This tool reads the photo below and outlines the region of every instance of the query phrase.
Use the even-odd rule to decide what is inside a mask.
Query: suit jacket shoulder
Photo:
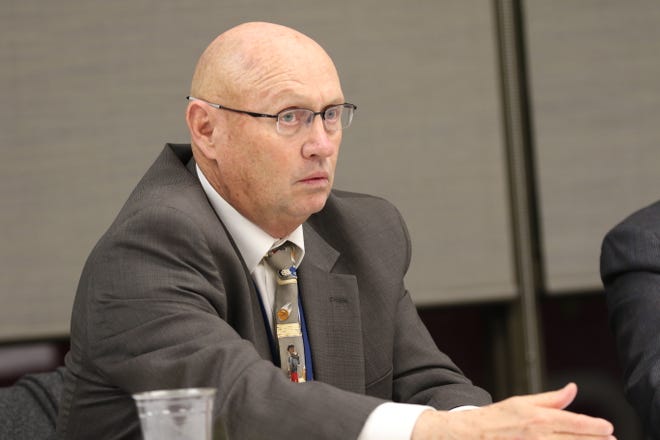
[[[660,309],[660,202],[657,202],[632,214],[611,230],[604,239],[601,254],[600,269],[606,297],[611,328],[614,334],[624,374],[626,396],[641,418],[647,432],[654,438],[660,438],[660,344],[660,321],[657,314]]]

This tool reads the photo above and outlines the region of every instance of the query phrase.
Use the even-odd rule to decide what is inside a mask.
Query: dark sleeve
[[[48,439],[55,435],[55,425],[57,417],[57,409],[63,381],[62,376],[64,368],[59,368],[53,372],[25,375],[11,387],[0,388],[0,412],[3,416],[3,420],[0,424],[0,438],[4,439],[21,440]]]
[[[401,402],[428,405],[440,410],[447,410],[466,405],[484,406],[491,403],[491,397],[486,391],[472,384],[448,356],[437,348],[434,341],[419,317],[416,309],[408,293],[399,302],[399,312],[404,319],[399,322],[396,331],[393,382],[393,400]]]
[[[624,370],[625,390],[627,397],[641,418],[646,430],[654,438],[660,438],[660,238],[654,228],[639,225],[637,221],[628,221],[613,229],[604,239],[601,256],[601,275],[605,289],[611,328],[614,334],[622,366]]]
[[[440,410],[447,410],[466,405],[484,406],[492,402],[489,393],[473,384],[454,363],[448,355],[438,349],[435,342],[420,318],[415,305],[405,287],[396,307],[396,324],[394,342],[395,347],[393,384],[394,400],[403,402],[428,405]],[[403,279],[408,269],[412,256],[412,245],[406,224],[400,214],[396,211],[405,245],[400,247],[406,250]]]
[[[343,204],[351,206],[333,214],[333,222],[341,224],[344,230],[351,231],[347,243],[360,243],[360,246],[344,245],[344,253],[352,255],[350,268],[358,274],[368,377],[367,390],[368,394],[390,399],[396,402],[429,405],[441,410],[446,410],[465,405],[479,406],[491,403],[490,395],[484,390],[472,384],[448,356],[439,349],[419,316],[415,305],[405,285],[405,277],[411,262],[413,246],[404,220],[398,210],[384,199],[341,193]],[[343,243],[333,243],[338,249]],[[350,211],[351,216],[341,216]]]

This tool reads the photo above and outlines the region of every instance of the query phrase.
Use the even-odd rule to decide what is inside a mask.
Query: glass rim
[[[286,136],[291,136],[297,134],[304,127],[310,127],[312,121],[315,116],[319,115],[322,119],[324,128],[329,132],[334,133],[340,130],[340,128],[333,129],[333,127],[328,127],[325,116],[325,113],[332,108],[342,108],[340,121],[341,130],[348,128],[351,125],[357,105],[347,102],[327,106],[326,108],[318,112],[304,108],[297,108],[285,109],[275,114],[271,114],[255,112],[237,109],[208,101],[204,99],[190,95],[185,97],[189,102],[196,101],[201,101],[219,110],[225,110],[236,113],[248,115],[254,118],[270,118],[275,120],[276,131],[280,134]],[[280,127],[281,115],[294,111],[302,111],[312,116],[311,122],[293,127]]]
[[[200,388],[165,389],[148,391],[132,394],[133,398],[138,401],[147,400],[157,400],[166,398],[171,399],[177,399],[202,396],[202,397],[209,396],[213,396],[216,392],[215,388],[200,387]]]

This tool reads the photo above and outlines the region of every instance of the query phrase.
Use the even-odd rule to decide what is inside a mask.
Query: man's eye
[[[330,108],[326,110],[324,114],[324,118],[329,121],[333,121],[337,120],[340,114],[340,108],[333,107],[335,108]]]
[[[286,111],[288,112],[284,112],[279,115],[279,120],[281,123],[288,124],[294,124],[298,123],[299,119],[296,112],[294,111]]]

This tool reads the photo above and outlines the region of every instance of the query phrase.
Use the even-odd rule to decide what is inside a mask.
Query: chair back
[[[58,406],[63,384],[64,366],[51,372],[25,375],[12,386],[0,388],[0,439],[25,440],[49,440],[55,437]]]

